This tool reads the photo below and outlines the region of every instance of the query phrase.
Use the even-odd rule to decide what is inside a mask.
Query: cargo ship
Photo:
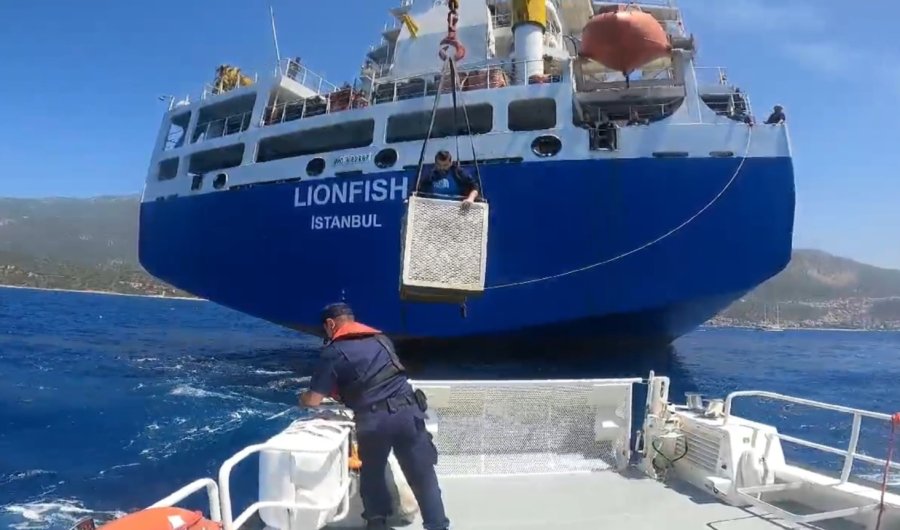
[[[673,1],[656,1],[625,5],[587,0],[467,0],[414,3],[408,0],[390,11],[394,20],[368,52],[358,78],[339,86],[326,81],[304,62],[286,57],[267,75],[251,75],[225,64],[199,96],[170,100],[155,142],[140,208],[140,262],[152,275],[190,293],[247,314],[304,332],[319,333],[321,307],[341,299],[353,305],[358,317],[403,343],[430,345],[493,341],[521,344],[568,341],[620,345],[663,345],[690,331],[786,266],[792,245],[795,192],[790,141],[786,124],[755,123],[748,93],[730,81],[724,69],[698,67],[695,41]],[[425,302],[401,297],[401,239],[406,202],[418,177],[441,149],[451,152],[464,169],[477,174],[491,212],[483,292],[460,303]],[[455,69],[451,95],[443,82],[451,59]]]

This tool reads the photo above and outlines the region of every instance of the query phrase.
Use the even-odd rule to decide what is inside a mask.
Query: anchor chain
[[[459,19],[458,13],[459,5],[459,0],[448,0],[448,6],[449,10],[447,18],[447,35],[440,43],[439,57],[443,61],[447,61],[449,48],[453,48],[454,52],[453,57],[454,61],[460,61],[465,57],[466,49],[458,39],[457,34],[457,26]]]

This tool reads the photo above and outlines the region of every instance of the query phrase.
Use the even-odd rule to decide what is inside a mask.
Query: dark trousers
[[[402,408],[393,413],[385,411],[367,414],[365,418],[357,418],[357,434],[362,467],[360,471],[360,494],[363,502],[365,519],[370,520],[391,516],[391,500],[386,481],[386,469],[388,456],[392,449],[417,500],[423,520],[423,527],[427,530],[442,530],[449,527],[449,521],[446,517],[435,470],[437,452],[432,440],[431,434],[427,432],[421,415],[414,405]]]

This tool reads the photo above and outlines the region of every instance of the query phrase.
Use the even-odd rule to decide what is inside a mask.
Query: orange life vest
[[[205,519],[201,512],[172,507],[160,507],[158,508],[150,508],[133,513],[103,525],[99,530],[218,530],[222,528],[221,524]]]

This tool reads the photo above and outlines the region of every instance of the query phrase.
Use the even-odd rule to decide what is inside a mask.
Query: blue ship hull
[[[405,207],[395,188],[414,179],[412,171],[342,178],[358,194],[334,202],[314,188],[322,181],[281,182],[143,203],[140,216],[140,260],[149,273],[186,291],[247,314],[304,331],[318,332],[318,311],[325,304],[342,298],[353,304],[359,318],[401,340],[449,343],[461,341],[576,341],[628,343],[666,343],[697,327],[730,303],[781,270],[790,259],[794,210],[794,179],[790,157],[747,158],[738,175],[716,202],[684,227],[653,245],[606,264],[539,282],[490,290],[467,302],[465,316],[458,305],[403,302],[399,297],[401,221]],[[641,247],[690,219],[727,186],[741,162],[739,158],[649,158],[483,165],[484,192],[491,205],[487,277],[488,287],[557,275],[581,269]],[[373,179],[387,180],[379,189]]]

